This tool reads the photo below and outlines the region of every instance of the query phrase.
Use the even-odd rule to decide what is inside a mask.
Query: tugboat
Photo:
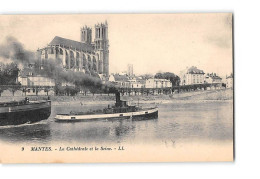
[[[20,101],[2,102],[0,104],[0,126],[12,125],[16,125],[28,123],[33,123],[46,119],[50,116],[51,112],[51,102],[49,98],[49,96],[47,100],[35,101],[29,101],[28,97],[24,98],[26,99]]]
[[[127,102],[125,101],[120,100],[120,94],[121,93],[117,92],[115,94],[116,98],[116,102],[114,106],[106,108],[102,110],[98,110],[89,112],[70,112],[70,114],[57,114],[55,118],[56,122],[71,122],[84,121],[88,121],[98,119],[129,119],[136,120],[153,119],[158,118],[158,109],[157,107],[149,108],[143,108],[135,106],[131,106],[127,105]]]

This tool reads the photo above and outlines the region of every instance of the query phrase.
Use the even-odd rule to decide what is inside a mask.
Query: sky
[[[127,64],[133,64],[134,68],[134,73],[138,75],[147,73],[152,74],[159,72],[172,72],[178,75],[183,70],[187,67],[196,66],[201,69],[206,73],[214,72],[223,77],[232,72],[232,61],[233,57],[232,48],[232,13],[200,13],[194,14],[189,13],[185,14],[95,14],[53,15],[0,15],[0,42],[2,44],[7,36],[12,36],[22,43],[26,49],[35,51],[39,48],[45,47],[56,36],[70,39],[80,41],[80,28],[85,25],[94,28],[95,24],[108,21],[109,55],[110,73],[122,72],[127,70]],[[93,33],[92,37],[95,37]]]

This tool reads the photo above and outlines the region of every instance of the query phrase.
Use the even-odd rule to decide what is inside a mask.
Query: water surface
[[[67,123],[58,123],[54,121],[54,118],[57,113],[68,113],[71,111],[85,111],[90,108],[94,109],[106,107],[107,105],[96,104],[65,106],[52,106],[52,114],[48,119],[34,124],[26,124],[18,126],[10,126],[0,127],[0,141],[15,144],[15,143],[42,144],[76,143],[85,144],[95,143],[99,144],[114,143],[120,144],[129,143],[135,144],[158,143],[168,145],[173,145],[180,142],[204,141],[205,142],[233,142],[233,103],[230,101],[226,101],[190,102],[172,102],[174,101],[159,105],[159,114],[158,119],[139,121],[133,121],[129,119],[119,120],[102,120],[85,122]]]

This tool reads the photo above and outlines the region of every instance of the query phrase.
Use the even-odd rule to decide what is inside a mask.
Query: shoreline
[[[121,99],[134,103],[138,103],[138,99],[140,104],[165,104],[173,102],[178,103],[192,103],[219,102],[228,101],[233,102],[233,90],[229,89],[225,89],[223,90],[200,91],[181,93],[166,95],[163,94],[159,95],[151,95],[121,96]],[[64,105],[68,106],[73,105],[77,105],[100,104],[114,104],[115,100],[115,96],[113,95],[101,94],[103,95],[97,94],[99,95],[75,96],[51,96],[52,105],[57,106]],[[0,97],[1,102],[16,100],[22,100],[25,96],[11,96],[7,97]],[[47,96],[27,96],[32,100],[43,99],[47,99]]]
[[[156,105],[161,104],[173,103],[173,102],[177,104],[194,103],[204,103],[217,102],[215,103],[222,102],[233,102],[233,100],[157,100],[153,101],[139,101],[139,104],[148,104],[152,105],[152,104]],[[83,106],[97,104],[103,104],[101,105],[110,104],[114,104],[114,101],[96,101],[80,102],[81,101],[75,102],[55,102],[57,101],[51,103],[53,104],[51,105],[56,106],[68,106],[79,105]],[[133,104],[137,104],[137,101],[136,103]]]

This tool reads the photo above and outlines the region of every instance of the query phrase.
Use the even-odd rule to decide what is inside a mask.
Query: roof
[[[166,79],[152,78],[146,80],[150,81],[148,80],[150,80],[162,82],[164,81],[165,82],[170,82],[170,80]]]
[[[218,76],[209,76],[210,78],[215,79],[221,79],[219,80],[223,79]]]
[[[129,80],[128,77],[129,76],[116,74],[114,75],[115,81],[128,81]]]
[[[231,78],[233,78],[233,74],[231,74],[231,75],[226,77],[226,79]]]
[[[204,70],[201,70],[194,66],[190,67],[187,71],[187,73],[192,74],[206,74],[202,71]]]
[[[221,80],[222,78],[216,75],[216,73],[210,73],[212,74],[207,74],[206,78],[219,79]]]
[[[138,83],[145,84],[146,82],[146,80],[144,80],[140,79],[142,80],[137,80]]]
[[[48,44],[51,45],[59,45],[67,47],[73,48],[80,51],[82,50],[83,51],[93,52],[94,50],[93,46],[90,44],[80,42],[64,38],[57,36],[55,36],[53,40]]]
[[[41,77],[52,78],[50,77],[49,77],[45,75],[43,75],[36,71],[38,70],[35,70],[35,67],[30,67],[32,68],[28,67],[23,68],[19,73],[19,77],[21,78],[34,77]]]

